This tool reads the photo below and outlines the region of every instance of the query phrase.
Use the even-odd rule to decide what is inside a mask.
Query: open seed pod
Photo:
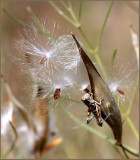
[[[87,70],[87,71],[89,78],[91,87],[91,91],[93,94],[94,101],[95,100],[99,102],[102,98],[103,99],[102,104],[100,107],[101,109],[101,114],[103,119],[105,119],[108,114],[110,114],[106,121],[107,123],[111,128],[113,132],[114,136],[117,141],[116,143],[117,145],[121,145],[122,129],[122,120],[121,116],[120,111],[116,102],[115,101],[114,97],[113,97],[111,92],[101,76],[89,58],[77,40],[74,34],[72,32],[72,36],[75,41],[77,46],[79,50],[80,55]]]

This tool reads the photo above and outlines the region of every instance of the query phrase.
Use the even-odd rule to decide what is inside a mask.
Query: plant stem
[[[65,100],[66,100],[77,103],[82,104],[82,102],[81,101],[70,98],[63,95],[60,97],[63,98]]]
[[[9,121],[9,123],[15,135],[15,139],[13,143],[6,153],[3,155],[4,158],[8,158],[7,157],[11,152],[14,148],[18,138],[18,135],[16,130],[12,123],[12,122]]]
[[[114,63],[116,57],[117,51],[117,49],[115,49],[113,53],[111,62],[110,66],[111,70],[112,71]]]
[[[71,1],[68,1],[69,6],[68,10],[70,13],[72,17],[75,22],[76,24],[77,22],[77,27],[81,25],[80,24],[77,19],[74,13],[72,8]],[[78,26],[78,24],[79,24],[79,25]]]
[[[102,26],[98,36],[96,45],[95,50],[95,52],[98,52],[99,47],[103,33],[104,29],[108,19],[112,6],[114,1],[111,1],[108,8],[104,21],[103,25]]]
[[[39,33],[43,34],[42,31],[38,30],[35,29],[35,28],[28,24],[23,22],[23,21],[20,20],[11,15],[5,8],[2,8],[5,14],[10,18],[18,23],[22,25],[26,28],[30,29]]]
[[[98,54],[96,53],[95,52],[94,56],[99,65],[105,79],[106,77],[106,80],[108,76],[107,75],[101,60]]]
[[[70,23],[77,27],[77,24],[62,11],[62,10],[57,7],[57,5],[55,5],[55,3],[51,1],[48,1],[53,8],[62,16],[64,17],[62,18],[64,18]]]
[[[30,25],[26,23],[25,23],[22,21],[16,18],[10,14],[8,12],[5,8],[2,8],[5,14],[10,18],[20,24],[27,28],[34,30],[34,28]]]
[[[122,150],[127,159],[130,159],[126,152],[125,151],[125,150],[122,146]]]
[[[67,4],[63,1],[60,1],[63,6],[67,9],[68,9],[68,8]]]
[[[126,113],[126,111],[124,107],[119,100],[119,105],[121,109],[121,110],[123,113],[124,115],[125,113],[125,117],[127,122],[131,129],[133,133],[136,137],[139,142],[139,135],[131,119]]]
[[[53,38],[53,36],[47,31],[45,27],[40,21],[30,7],[28,5],[27,9],[28,13],[33,17],[34,21],[39,27],[43,34],[49,37],[49,38]]]
[[[124,156],[120,150],[119,150],[117,146],[114,146],[115,151],[120,155],[123,160],[124,158]]]
[[[107,78],[107,75],[104,68],[100,58],[95,50],[92,44],[89,40],[82,28],[79,23],[78,20],[77,20],[75,15],[72,9],[71,5],[70,3],[70,7],[69,11],[72,16],[74,20],[73,23],[66,18],[65,16],[66,16],[53,2],[49,2],[53,7],[60,15],[60,12],[62,16],[76,27],[77,27],[80,32],[87,43],[89,47],[94,55],[95,58],[98,63],[105,78]],[[108,10],[107,15],[103,26],[101,30],[100,37],[101,40],[101,35],[103,32],[103,30],[105,26],[109,13],[110,9],[111,11],[111,7],[113,2],[112,1],[109,7],[109,11]],[[65,6],[66,8],[66,5]],[[67,9],[68,11],[68,8]]]
[[[85,40],[92,51],[93,54],[100,67],[103,74],[106,79],[107,77],[107,75],[102,63],[102,62],[98,54],[97,55],[97,51],[96,53],[95,50],[93,46],[89,40],[88,39],[86,35],[81,27],[78,28]]]
[[[89,40],[88,38],[81,27],[78,28],[83,37],[92,51],[94,50],[94,48],[92,44]]]
[[[83,1],[80,1],[79,13],[78,17],[79,23],[81,20],[82,11]]]
[[[129,147],[122,144],[121,147],[123,147],[126,151],[135,156],[139,157],[139,154],[135,152],[136,151],[131,148],[129,148]]]
[[[139,87],[139,77],[137,78],[136,87],[132,95],[132,97],[129,105],[128,108],[126,115],[129,115],[131,111],[132,107],[134,103],[134,101],[136,97]]]
[[[93,133],[101,138],[105,139],[106,140],[113,145],[115,145],[116,141],[116,140],[112,138],[107,136],[100,132],[88,125],[82,122],[70,112],[68,112],[64,106],[59,102],[61,108],[70,118],[83,127],[89,131]]]
[[[103,139],[108,141],[108,142],[114,146],[116,146],[116,140],[110,137],[109,137],[106,135],[100,132],[88,125],[82,122],[70,112],[68,112],[63,104],[62,105],[60,101],[59,104],[62,110],[74,121],[89,131]],[[126,146],[127,145],[122,145],[119,147],[123,148],[122,147],[128,152],[135,156],[139,157],[139,153],[135,150],[131,148]],[[75,102],[77,103],[76,100]]]

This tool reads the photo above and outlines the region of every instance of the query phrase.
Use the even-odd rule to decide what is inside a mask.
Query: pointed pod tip
[[[71,32],[71,35],[74,36],[73,32]]]
[[[71,32],[71,34],[74,40],[77,41],[77,40],[73,32]]]

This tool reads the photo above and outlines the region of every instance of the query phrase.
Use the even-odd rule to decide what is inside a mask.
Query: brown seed
[[[43,63],[47,60],[46,55],[40,62],[40,64],[45,64]]]
[[[124,95],[124,92],[122,90],[118,89],[116,90],[120,93],[118,94]]]
[[[54,94],[54,99],[56,100],[60,99],[60,88],[56,88]]]

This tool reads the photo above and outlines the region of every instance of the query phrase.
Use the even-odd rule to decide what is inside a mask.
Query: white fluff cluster
[[[61,92],[68,89],[73,88],[77,88],[78,90],[82,90],[89,85],[89,81],[88,77],[87,72],[80,56],[79,51],[71,35],[63,35],[57,38],[56,37],[52,38],[48,38],[45,36],[33,31],[26,29],[24,31],[24,35],[20,33],[20,39],[15,42],[19,44],[18,45],[19,52],[23,57],[24,61],[21,63],[23,63],[25,68],[25,72],[28,72],[37,83],[40,83],[46,90],[46,95],[44,96],[48,96],[50,93],[54,94],[54,91],[58,88],[60,88]]]
[[[116,72],[115,69],[113,72],[109,74],[109,77],[107,81],[106,81],[110,90],[113,94],[113,95],[117,95],[121,102],[124,101],[128,101],[129,103],[129,99],[132,93],[132,91],[135,87],[136,81],[137,71],[136,67],[135,69],[132,69],[129,65],[129,63],[126,63],[124,68],[124,64],[120,65]],[[118,67],[117,65],[116,67],[117,69]],[[131,69],[128,69],[129,68]]]

